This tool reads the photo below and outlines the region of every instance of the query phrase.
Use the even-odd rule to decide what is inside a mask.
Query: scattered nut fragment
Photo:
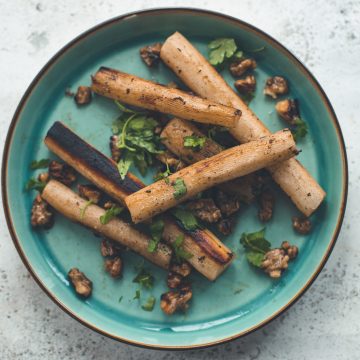
[[[185,285],[180,289],[176,291],[170,291],[165,293],[161,295],[161,299],[160,306],[163,312],[168,315],[171,315],[177,311],[184,311],[188,308],[189,304],[188,303],[192,297],[192,291],[190,285]]]
[[[57,161],[54,160],[50,162],[49,167],[49,173],[50,177],[61,182],[65,185],[67,186],[71,186],[76,180],[76,174],[74,169],[68,165],[67,164],[63,164]]]
[[[210,199],[201,199],[193,201],[187,204],[187,208],[193,211],[194,215],[203,221],[210,223],[214,223],[220,220],[221,216],[221,214],[220,210],[215,204],[214,200],[209,198]]]
[[[186,167],[187,165],[181,160],[174,155],[174,154],[167,150],[166,149],[163,153],[157,154],[157,158],[161,163],[165,164],[167,163],[170,168],[175,172],[176,172]]]
[[[95,186],[91,184],[84,185],[80,184],[78,186],[79,195],[83,198],[88,199],[86,200],[92,201],[93,204],[98,204],[100,200],[102,195],[100,190]]]
[[[286,80],[282,77],[278,76],[273,76],[275,77],[268,78],[266,82],[264,90],[264,94],[270,96],[275,99],[279,96],[277,95],[283,95],[287,93],[288,91],[288,85]]]
[[[82,272],[77,268],[72,268],[68,273],[68,277],[74,287],[77,294],[85,298],[89,297],[91,295],[92,291],[92,284],[91,280],[88,279],[83,272]]]
[[[289,260],[293,259],[297,256],[298,252],[298,248],[295,246],[291,246],[287,241],[282,243],[281,248],[272,249],[265,254],[264,259],[261,264],[261,266],[264,270],[270,277],[275,278],[279,278],[282,274],[282,272],[288,268],[288,264]]]
[[[41,182],[45,182],[44,183],[48,182],[49,178],[49,174],[48,172],[44,172],[42,174],[41,172],[38,176],[38,180]]]
[[[219,208],[221,212],[221,214],[227,217],[237,212],[240,208],[240,203],[238,199],[234,196],[232,196],[228,194],[221,190],[217,190],[216,195],[216,204]]]
[[[240,93],[245,94],[249,94],[254,92],[256,87],[256,80],[254,76],[252,75],[248,75],[250,76],[246,76],[244,79],[240,79],[236,81],[235,81],[234,85],[235,87]]]
[[[121,252],[119,247],[117,245],[110,241],[106,239],[103,239],[101,243],[101,252],[102,256],[106,257],[109,256],[118,256],[120,253]]]
[[[160,57],[160,53],[162,45],[161,43],[157,43],[144,47],[140,49],[140,56],[147,66],[151,67],[159,62]]]
[[[177,274],[181,275],[182,277],[186,277],[190,275],[192,267],[186,262],[182,262],[181,264],[173,263],[170,266],[170,271]]]
[[[75,95],[74,99],[77,105],[83,105],[88,104],[91,102],[92,98],[91,88],[87,86],[79,86]]]
[[[47,229],[51,228],[53,224],[54,220],[54,214],[52,209],[48,203],[44,200],[42,199],[40,195],[37,195],[33,202],[33,204],[31,212],[31,223],[32,227],[36,228],[40,228],[41,227]]]
[[[259,220],[263,222],[266,222],[272,219],[275,201],[275,198],[273,194],[270,190],[264,190],[260,195],[259,203],[260,207],[258,213]]]
[[[233,220],[229,218],[224,218],[226,219],[221,219],[216,225],[219,232],[226,236],[230,234],[232,234],[231,233],[233,229],[233,224],[234,226]]]
[[[310,219],[306,218],[294,217],[292,218],[293,224],[293,226],[294,230],[301,234],[307,234],[311,231],[312,227],[312,223],[311,223]]]
[[[277,102],[277,103],[275,107],[277,112],[279,116],[283,119],[290,125],[295,125],[295,121],[300,117],[297,99],[287,99]]]
[[[110,277],[116,278],[120,277],[122,272],[122,261],[120,256],[116,256],[116,257],[108,259],[105,260],[105,270],[112,276]]]
[[[257,65],[255,60],[253,59],[248,58],[241,60],[241,59],[230,64],[230,71],[233,76],[239,77],[244,74],[247,70],[251,70],[256,68]]]
[[[175,289],[179,287],[182,282],[183,278],[182,276],[176,273],[170,271],[168,274],[167,280],[167,284],[170,289]]]
[[[111,156],[114,161],[118,163],[121,157],[121,148],[120,150],[117,144],[118,144],[119,137],[116,135],[114,135],[110,137],[110,141],[109,145],[110,145]]]

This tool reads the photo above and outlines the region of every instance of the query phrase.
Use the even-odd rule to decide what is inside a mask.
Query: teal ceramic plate
[[[85,325],[107,336],[136,345],[159,348],[190,348],[207,346],[227,341],[249,333],[270,321],[294,303],[318,275],[334,246],[343,219],[347,190],[347,164],[344,144],[339,125],[332,108],[322,89],[305,67],[279,43],[261,31],[239,20],[219,14],[196,9],[156,9],[125,15],[99,25],[78,37],[58,52],[39,73],[23,97],[12,121],[5,146],[2,173],[2,190],[6,217],[13,240],[25,264],[42,289],[64,310]],[[115,68],[164,83],[176,80],[170,71],[162,65],[150,71],[139,58],[139,47],[162,40],[177,30],[182,32],[205,54],[208,41],[218,37],[234,37],[243,49],[255,49],[265,46],[265,51],[255,54],[258,65],[256,72],[258,87],[251,107],[270,129],[276,131],[284,126],[274,113],[274,102],[264,98],[262,90],[266,77],[275,74],[283,75],[291,81],[291,96],[300,99],[302,115],[309,125],[309,136],[299,144],[303,151],[298,157],[327,192],[326,201],[313,218],[314,230],[308,237],[296,235],[291,228],[290,216],[298,213],[286,197],[279,194],[274,218],[267,226],[267,237],[275,246],[288,239],[300,247],[300,255],[280,280],[274,281],[248,265],[239,243],[240,233],[257,230],[261,227],[254,206],[243,209],[233,235],[224,240],[237,253],[237,258],[229,269],[213,284],[198,275],[193,275],[194,293],[192,305],[188,313],[167,317],[161,312],[158,301],[153,312],[143,311],[138,302],[133,299],[137,286],[132,280],[136,273],[135,266],[142,262],[139,257],[130,253],[125,256],[125,271],[122,280],[113,280],[103,271],[103,260],[99,251],[99,240],[89,231],[57,215],[55,227],[49,231],[33,232],[29,224],[29,215],[34,194],[24,193],[24,184],[34,174],[29,171],[30,161],[51,156],[43,143],[44,136],[54,121],[61,120],[101,151],[108,153],[108,139],[117,110],[111,101],[96,97],[90,106],[77,108],[71,98],[64,96],[64,90],[89,83],[89,77],[102,65]],[[79,299],[67,281],[66,272],[75,265],[90,277],[94,284],[93,296],[85,301]],[[151,291],[157,298],[166,290],[165,272],[147,263],[145,265],[155,276],[155,288]],[[226,73],[226,78],[232,85],[233,79]]]

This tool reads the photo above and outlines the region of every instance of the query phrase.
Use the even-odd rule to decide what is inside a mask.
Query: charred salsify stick
[[[170,247],[164,244],[160,244],[155,252],[151,253],[147,251],[150,237],[142,233],[135,229],[129,224],[118,218],[114,218],[105,225],[101,224],[100,217],[105,214],[105,210],[98,206],[90,204],[65,185],[55,180],[50,180],[45,187],[41,195],[43,199],[51,205],[55,209],[69,219],[82,225],[128,248],[144,257],[153,263],[163,268],[168,269],[171,260],[172,252]]]
[[[210,100],[216,101],[222,104],[240,109],[242,113],[241,120],[237,121],[235,126],[230,129],[231,134],[241,143],[245,143],[263,136],[267,136],[271,133],[265,126],[225,81],[221,76],[189,41],[177,31],[166,40],[161,49],[160,57],[169,68],[174,71],[179,78],[193,91],[200,96]],[[309,217],[320,205],[326,196],[325,192],[321,187],[302,165],[295,159],[290,159],[282,163],[278,163],[267,168],[271,174],[273,178],[290,198],[302,213]]]
[[[55,122],[49,130],[44,142],[48,147],[53,152],[99,188],[121,203],[124,203],[125,197],[145,187],[145,185],[135,176],[130,173],[127,174],[124,180],[121,179],[115,162],[97,150],[82,139],[60,122]],[[194,268],[210,280],[215,280],[227,267],[233,259],[233,252],[223,244],[220,241],[213,233],[206,229],[197,229],[192,231],[188,231],[184,229],[178,224],[176,220],[169,216],[164,217],[165,225],[163,236],[164,241],[170,244],[175,241],[178,236],[184,236],[183,246],[186,251],[194,255],[188,261]]]
[[[185,119],[203,123],[219,125],[226,127],[232,127],[240,118],[241,112],[235,108],[222,105],[218,103],[195,96],[181,90],[167,87],[141,78],[112,69],[102,67],[98,71],[92,78],[92,90],[98,94],[128,104],[143,108],[177,116]]]
[[[251,173],[271,164],[288,159],[294,156],[298,153],[294,140],[290,131],[285,129],[267,137],[228,149],[212,157],[205,159],[187,167],[169,176],[167,179],[161,180],[148,186],[125,198],[125,202],[130,212],[132,219],[135,223],[142,222],[183,202],[194,196],[198,193],[219,184]]]

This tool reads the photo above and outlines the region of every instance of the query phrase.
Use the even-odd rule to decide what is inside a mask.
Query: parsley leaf
[[[42,192],[46,185],[46,182],[42,182],[33,178],[32,178],[26,183],[25,188],[26,191],[32,190],[36,190],[40,192]]]
[[[155,219],[157,220],[153,221],[150,227],[151,238],[147,248],[148,252],[152,253],[156,250],[159,243],[161,239],[164,228],[164,221],[161,219]]]
[[[80,218],[83,219],[85,215],[85,213],[88,207],[94,203],[92,202],[94,201],[90,200],[88,201],[84,204],[83,208],[80,209]]]
[[[141,296],[140,290],[136,290],[135,295],[133,299],[133,300],[138,299],[140,299],[140,294]]]
[[[135,283],[139,283],[141,287],[146,287],[144,288],[150,289],[153,287],[154,279],[154,277],[144,269],[141,269],[137,276],[133,279],[134,284]]]
[[[214,40],[208,44],[209,52],[209,63],[215,66],[223,63],[225,58],[230,59],[236,53],[237,47],[236,43],[235,43],[234,39],[228,38],[220,38]]]
[[[196,229],[200,227],[198,222],[194,215],[189,211],[186,210],[182,208],[174,208],[176,209],[172,210],[172,214],[179,220],[185,229],[191,231]]]
[[[183,247],[184,235],[182,234],[180,234],[171,245],[174,251],[175,260],[177,263],[181,263],[183,260],[187,260],[193,257],[193,254],[186,252]]]
[[[148,311],[152,311],[154,307],[156,300],[154,296],[149,296],[149,297],[146,302],[146,303],[141,306],[143,310]]]
[[[241,237],[240,242],[246,250],[246,255],[247,259],[251,264],[255,266],[260,267],[265,254],[271,249],[271,243],[265,239],[265,228],[264,228],[256,232],[250,233],[243,233]]]
[[[291,131],[294,137],[294,138],[296,142],[299,138],[303,138],[307,135],[308,131],[308,127],[305,121],[298,117],[298,118],[295,119],[295,124],[291,129]]]
[[[192,136],[185,136],[184,139],[183,146],[186,148],[192,148],[196,151],[198,151],[203,148],[206,142],[206,137],[199,136],[195,135],[190,135]]]
[[[171,184],[174,188],[174,191],[173,195],[175,199],[179,199],[187,193],[187,190],[186,185],[183,179],[182,178],[178,178]]]
[[[109,221],[120,214],[124,209],[124,208],[114,205],[111,208],[106,210],[104,214],[100,216],[100,222],[102,225],[106,225]]]
[[[50,162],[50,160],[48,159],[42,159],[40,160],[36,160],[32,161],[30,165],[30,169],[33,170],[44,168],[47,168]]]

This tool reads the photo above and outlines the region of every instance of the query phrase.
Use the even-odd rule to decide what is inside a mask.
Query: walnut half
[[[82,297],[86,298],[90,296],[92,292],[92,284],[91,280],[88,279],[83,272],[82,272],[77,268],[72,268],[68,273],[68,277],[70,280],[72,284],[75,289],[76,293]]]
[[[270,77],[266,82],[264,90],[264,94],[270,96],[275,99],[280,95],[284,95],[284,94],[288,93],[288,84],[285,78],[278,76],[273,76],[275,77]]]
[[[171,315],[177,311],[184,311],[188,308],[189,304],[188,303],[192,297],[192,291],[190,286],[187,285],[176,291],[170,291],[163,294],[161,296],[160,306],[163,312],[168,315]]]
[[[31,223],[32,227],[36,228],[40,228],[41,227],[47,229],[51,228],[53,224],[54,216],[53,210],[50,206],[46,201],[42,199],[40,195],[37,195],[33,202],[33,204],[31,212]]]

